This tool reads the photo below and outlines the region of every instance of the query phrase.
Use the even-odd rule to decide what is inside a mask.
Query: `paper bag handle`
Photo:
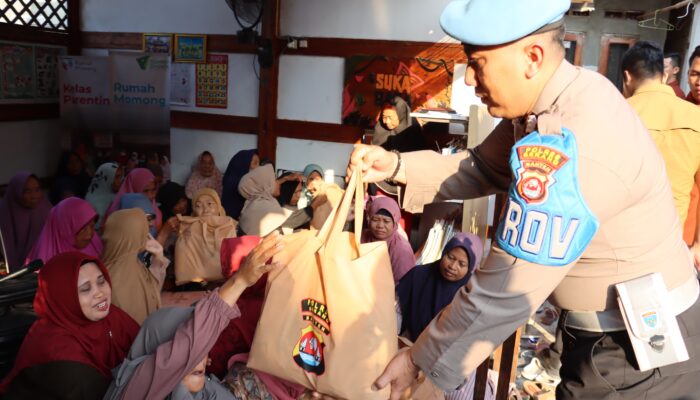
[[[354,242],[358,256],[360,256],[360,240],[362,233],[362,226],[364,215],[364,188],[361,171],[357,173],[352,173],[344,194],[338,206],[334,207],[317,235],[321,240],[324,245],[341,232],[347,219],[353,198],[355,199],[354,232]]]

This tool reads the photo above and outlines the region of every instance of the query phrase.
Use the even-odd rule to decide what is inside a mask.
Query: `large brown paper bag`
[[[190,217],[178,215],[180,226],[178,238],[175,247],[175,268],[176,284],[180,285],[191,282],[199,282],[203,281],[212,282],[224,280],[221,269],[220,250],[223,240],[227,238],[236,237],[236,222],[231,217],[222,216]]]
[[[278,258],[287,266],[269,275],[265,301],[252,346],[248,366],[331,396],[344,399],[388,399],[389,391],[371,392],[371,386],[397,351],[396,334],[397,330],[394,306],[394,286],[388,250],[385,242],[359,244],[363,215],[363,186],[358,173],[354,173],[340,204],[331,213],[320,231],[301,231],[285,238],[284,249]],[[356,200],[354,232],[342,232],[354,196]]]

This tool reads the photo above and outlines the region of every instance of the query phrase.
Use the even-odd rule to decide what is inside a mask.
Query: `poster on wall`
[[[66,53],[66,49],[58,47],[35,46],[35,73],[36,91],[35,96],[38,98],[50,98],[54,99],[58,97],[59,93],[58,86],[58,57]]]
[[[59,61],[59,103],[62,122],[68,127],[82,129],[109,129],[110,111],[111,101],[109,75],[109,57],[69,56],[60,56]]]
[[[10,43],[0,42],[0,98],[7,99],[31,99],[35,97],[35,91],[34,50],[33,46]]]
[[[169,132],[170,126],[170,76],[169,72],[170,58],[167,54],[115,53],[110,55],[113,129],[121,131],[138,131]]]
[[[397,96],[405,100],[412,110],[420,108],[449,108],[453,65],[441,60],[434,60],[419,58],[397,58],[358,56],[346,58],[342,110],[342,123],[369,129],[375,125],[381,108]]]
[[[196,65],[196,107],[219,108],[226,108],[228,95],[228,55],[222,54],[208,54],[206,63]]]
[[[170,101],[171,105],[177,105],[190,107],[194,106],[195,90],[195,64],[187,63],[171,63],[170,78],[171,86]]]
[[[61,118],[65,125],[72,128],[96,130],[111,130],[126,133],[147,131],[169,133],[169,100],[170,96],[169,77],[169,58],[166,54],[113,53],[106,57],[60,57],[60,102]]]

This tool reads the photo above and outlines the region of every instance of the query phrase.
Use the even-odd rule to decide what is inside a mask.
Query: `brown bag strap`
[[[360,256],[360,240],[362,232],[362,225],[364,214],[364,188],[361,173],[353,173],[351,176],[344,194],[339,204],[332,210],[321,229],[317,235],[324,245],[341,233],[347,219],[353,199],[355,199],[354,232],[354,240],[358,256]]]

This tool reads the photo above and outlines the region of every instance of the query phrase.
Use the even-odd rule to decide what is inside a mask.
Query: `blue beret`
[[[449,35],[467,44],[481,46],[498,45],[508,43],[524,37],[547,25],[559,21],[570,7],[570,0],[458,0],[448,4],[441,15],[440,22],[442,29]]]

